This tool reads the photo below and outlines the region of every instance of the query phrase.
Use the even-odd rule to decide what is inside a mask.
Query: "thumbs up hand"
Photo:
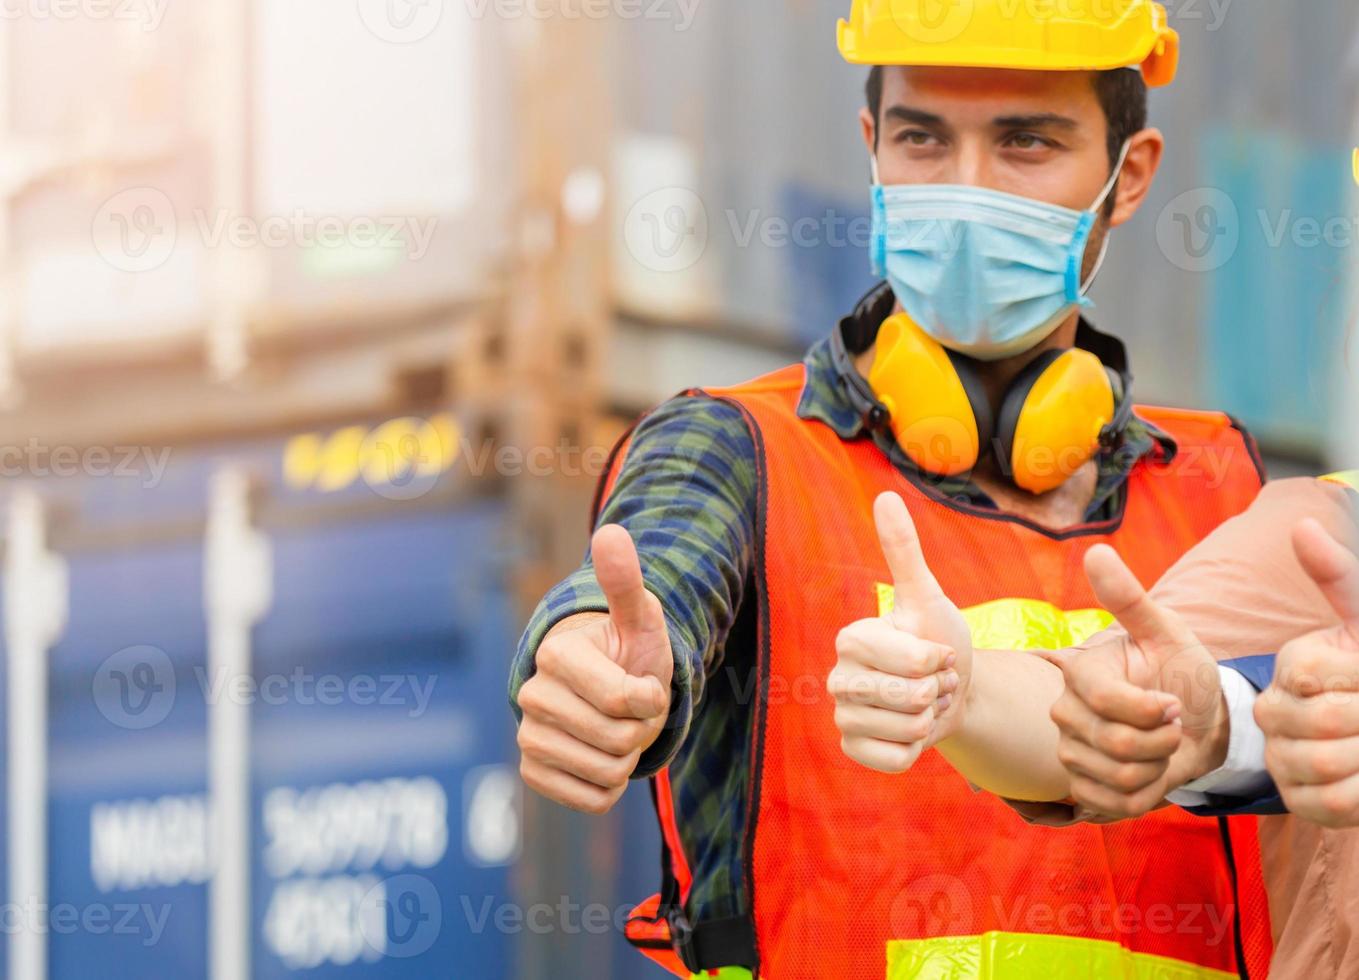
[[[1293,543],[1297,557],[1339,618],[1338,625],[1304,636],[1285,645],[1278,656],[1273,684],[1256,702],[1255,716],[1266,736],[1266,763],[1290,811],[1328,827],[1359,827],[1359,558],[1331,537],[1315,520],[1306,520],[1294,528]]]
[[[518,702],[524,716],[518,734],[524,783],[548,798],[577,810],[605,813],[622,795],[642,753],[656,741],[669,716],[673,658],[665,617],[659,600],[645,588],[637,551],[625,528],[612,524],[596,531],[590,548],[596,575],[610,612],[579,614],[561,622],[541,644],[535,656],[536,673],[521,687]]]
[[[837,663],[826,685],[835,702],[835,722],[842,735],[842,749],[849,757],[870,768],[891,773],[907,771],[925,749],[946,737],[958,721],[969,683],[973,653],[969,628],[958,609],[945,595],[925,561],[918,536],[904,501],[896,493],[886,493],[876,499],[874,511],[880,543],[894,582],[895,604],[889,615],[860,621],[842,629],[836,640]]]
[[[1229,718],[1215,660],[1179,617],[1153,600],[1112,548],[1097,545],[1086,556],[1087,576],[1100,604],[1114,615],[1127,632],[1127,642],[1113,641],[1086,651],[1049,655],[1064,671],[1065,690],[1052,707],[1051,716],[1059,730],[1058,757],[1070,774],[1072,797],[1082,806],[1104,816],[1135,817],[1158,807],[1168,792],[1220,766],[1226,755]]]

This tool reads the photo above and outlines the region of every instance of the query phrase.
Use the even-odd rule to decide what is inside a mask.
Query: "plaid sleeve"
[[[753,554],[757,482],[754,441],[738,408],[727,403],[704,397],[680,397],[664,404],[638,425],[614,488],[602,511],[598,523],[619,523],[631,533],[638,550],[646,586],[660,599],[667,619],[675,662],[671,716],[665,732],[641,758],[635,777],[646,777],[665,767],[686,738],[696,705],[701,700],[708,666],[724,643],[740,605]],[[577,613],[608,610],[587,553],[583,566],[552,589],[541,601],[522,636],[511,670],[509,693],[516,717],[522,717],[517,704],[518,691],[534,671],[534,656],[544,637],[558,622]]]

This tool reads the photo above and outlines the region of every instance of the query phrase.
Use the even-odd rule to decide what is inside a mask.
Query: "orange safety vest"
[[[847,623],[880,613],[889,577],[872,521],[872,501],[890,489],[907,499],[933,572],[976,630],[1060,646],[1086,636],[1110,620],[1096,604],[1082,569],[1083,554],[1096,543],[1112,543],[1148,585],[1217,525],[1248,507],[1262,485],[1254,445],[1225,415],[1144,408],[1137,413],[1173,435],[1180,447],[1173,461],[1146,458],[1132,470],[1122,518],[1052,533],[1018,517],[952,502],[908,480],[869,439],[843,441],[828,427],[795,414],[806,372],[797,365],[739,387],[709,393],[742,409],[757,448],[760,477],[755,568],[759,643],[744,858],[749,917],[690,923],[684,910],[692,879],[676,823],[667,772],[652,784],[665,844],[665,891],[633,910],[628,939],[678,976],[740,965],[769,980],[944,980],[948,978],[1254,978],[1264,980],[1273,950],[1254,817],[1207,820],[1170,807],[1134,821],[1057,829],[1026,825],[1001,799],[975,791],[935,752],[926,753],[907,775],[884,775],[863,767],[843,755],[824,683],[835,662],[835,635]]]

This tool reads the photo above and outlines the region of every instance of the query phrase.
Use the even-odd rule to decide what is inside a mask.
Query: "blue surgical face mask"
[[[1094,307],[1086,294],[1104,258],[1107,236],[1091,274],[1082,282],[1081,271],[1091,231],[1120,173],[1129,148],[1126,143],[1111,177],[1092,207],[1084,212],[979,187],[931,184],[882,186],[874,159],[872,255],[874,274],[887,279],[904,311],[930,336],[949,349],[980,360],[997,360],[1030,350],[1051,334],[1074,310]]]

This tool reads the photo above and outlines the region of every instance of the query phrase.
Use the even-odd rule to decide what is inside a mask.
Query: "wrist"
[[[1202,738],[1195,767],[1196,771],[1189,775],[1190,780],[1200,778],[1225,766],[1229,752],[1231,731],[1230,714],[1225,696],[1219,693],[1213,721]]]
[[[965,742],[969,733],[970,719],[974,718],[977,710],[985,710],[978,705],[979,698],[976,685],[972,681],[971,670],[966,674],[959,672],[959,684],[953,693],[949,705],[937,720],[935,730],[928,742],[932,746],[951,740]],[[974,653],[972,662],[974,671],[976,659],[978,655]]]
[[[562,619],[553,625],[543,637],[545,641],[557,635],[574,631],[595,622],[609,619],[609,613],[600,611],[587,611],[570,615]]]

